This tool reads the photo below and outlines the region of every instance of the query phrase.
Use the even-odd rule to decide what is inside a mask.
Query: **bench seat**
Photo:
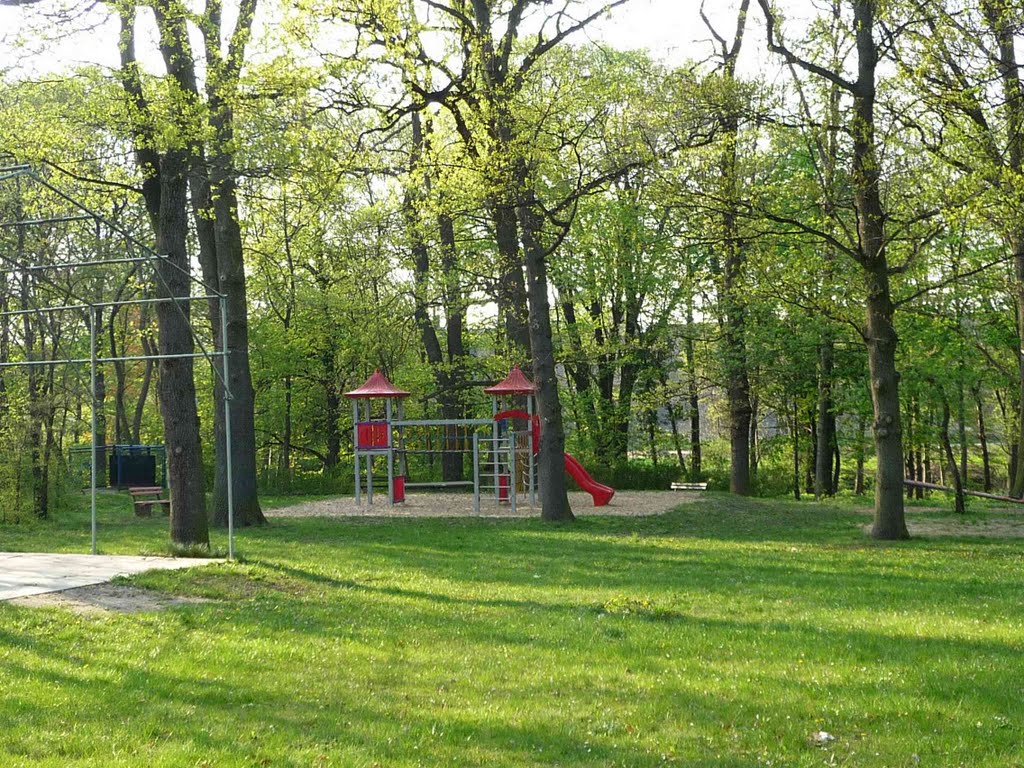
[[[684,482],[673,482],[671,485],[671,490],[676,491],[707,491],[708,482],[691,483]]]

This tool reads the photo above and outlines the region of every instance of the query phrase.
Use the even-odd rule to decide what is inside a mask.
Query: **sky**
[[[614,10],[611,17],[599,21],[584,33],[592,40],[627,49],[646,48],[657,58],[673,63],[704,58],[709,54],[710,35],[699,17],[701,0],[631,0],[627,4]],[[45,19],[41,21],[48,34],[60,34],[60,39],[28,51],[15,47],[19,34],[25,30],[25,17],[40,21],[34,10],[0,6],[0,69],[14,67],[16,72],[39,74],[49,71],[66,69],[86,63],[116,67],[115,29],[110,23],[71,35],[64,34],[67,27]],[[764,66],[764,33],[756,0],[751,5],[749,35],[741,70],[756,71]],[[705,11],[717,28],[729,38],[735,25],[736,0],[704,0]],[[784,4],[790,12],[808,9],[811,0],[789,0]],[[77,0],[45,0],[37,8],[56,2],[73,3]],[[596,9],[604,0],[588,0]],[[233,3],[229,0],[224,4],[230,7]]]

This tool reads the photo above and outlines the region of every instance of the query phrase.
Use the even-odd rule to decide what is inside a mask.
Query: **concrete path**
[[[29,553],[0,553],[0,601],[14,598],[59,591],[107,582],[115,577],[135,574],[154,569],[168,570],[198,566],[223,561],[215,559],[195,558],[167,558],[159,557]]]

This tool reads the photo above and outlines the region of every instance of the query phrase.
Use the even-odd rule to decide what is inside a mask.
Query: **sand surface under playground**
[[[408,495],[406,503],[389,507],[386,495],[375,494],[373,506],[357,506],[352,497],[341,497],[308,502],[266,511],[267,517],[455,517],[474,516],[473,499],[471,494],[447,493],[417,493]],[[609,505],[595,509],[590,495],[580,492],[569,492],[569,500],[574,513],[578,516],[598,515],[613,516],[638,516],[662,514],[682,504],[695,502],[700,498],[700,493],[664,491],[619,491]],[[540,514],[539,504],[532,508],[520,499],[515,515],[508,504],[498,504],[492,499],[483,498],[480,507],[480,517],[534,517]]]

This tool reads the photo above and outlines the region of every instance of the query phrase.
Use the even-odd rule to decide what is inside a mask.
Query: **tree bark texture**
[[[520,177],[523,181],[518,212],[522,233],[528,283],[531,346],[533,351],[533,371],[537,388],[537,406],[541,429],[537,466],[543,521],[569,521],[574,519],[567,495],[564,451],[565,445],[563,418],[559,398],[549,305],[546,254],[540,241],[541,221],[535,207],[537,202],[532,189],[526,184],[528,177],[524,170]]]

